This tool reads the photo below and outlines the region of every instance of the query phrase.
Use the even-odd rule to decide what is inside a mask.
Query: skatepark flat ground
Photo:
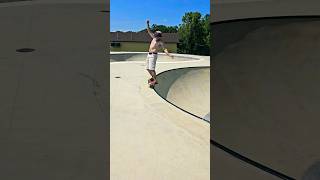
[[[106,80],[107,75],[106,70],[108,62],[106,47],[106,34],[108,27],[108,13],[102,13],[101,10],[109,10],[109,6],[106,1],[88,0],[71,0],[59,1],[39,0],[8,3],[0,3],[0,80],[1,84],[0,97],[0,179],[7,180],[23,179],[28,180],[40,180],[75,179],[79,180],[98,179],[107,179],[107,123],[108,112],[107,99],[108,90]],[[15,50],[20,48],[34,48],[35,52],[25,53],[19,53]]]
[[[210,133],[210,126],[208,122],[202,121],[184,112],[170,104],[155,93],[154,90],[149,88],[147,82],[149,76],[145,68],[145,56],[142,61],[128,62],[111,62],[110,67],[110,113],[111,163],[111,180],[141,179],[147,179],[158,180],[163,179],[178,180],[182,179],[189,180],[210,180],[210,147],[209,143]],[[184,61],[177,62],[173,60],[169,62],[159,60],[157,64],[157,73],[171,69],[186,67],[203,66],[210,66],[209,56],[200,60]]]

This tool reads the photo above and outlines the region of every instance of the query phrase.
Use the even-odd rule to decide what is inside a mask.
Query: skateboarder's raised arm
[[[147,20],[147,30],[148,34],[152,37],[150,38],[155,38],[154,34],[151,32],[149,25],[149,20]]]

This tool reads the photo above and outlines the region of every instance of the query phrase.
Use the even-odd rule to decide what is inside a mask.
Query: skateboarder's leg
[[[152,70],[147,69],[147,70],[151,77],[149,80],[149,81],[153,81],[153,75]]]
[[[155,70],[151,70],[150,72],[153,79],[154,79],[154,83],[157,83],[156,77],[156,73]]]
[[[157,83],[156,80],[156,74],[155,69],[157,57],[156,55],[148,55],[147,60],[147,65],[146,65],[147,67],[146,68],[149,73],[151,76],[152,77],[148,80],[151,81],[153,83]]]

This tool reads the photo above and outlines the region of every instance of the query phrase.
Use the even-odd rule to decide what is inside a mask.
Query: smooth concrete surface
[[[181,68],[167,71],[160,73],[157,77],[159,84],[155,87],[155,91],[162,97],[180,108],[197,116],[203,118],[210,112],[210,66],[206,67],[193,67]],[[208,120],[210,118],[206,117]]]
[[[210,133],[210,124],[182,111],[169,103],[156,94],[154,90],[149,88],[147,82],[149,75],[145,68],[145,56],[143,60],[135,61],[110,62],[110,77],[111,87],[110,91],[111,117],[110,127],[111,147],[111,180],[143,179],[162,180],[166,179],[175,180],[210,180],[210,147],[209,143]],[[172,60],[169,62],[159,60],[157,64],[157,72],[160,73],[166,70],[185,67],[204,66],[210,66],[210,58],[197,56],[198,60],[195,61],[191,60],[186,56],[184,61],[178,61]]]
[[[247,34],[255,30],[269,26],[283,25],[291,23],[300,22],[318,21],[320,19],[316,17],[307,17],[301,16],[299,17],[279,18],[266,17],[262,19],[258,19],[244,20],[234,21],[231,23],[220,23],[217,25],[213,25],[212,32],[214,34],[218,34],[220,35],[215,37],[214,41],[216,45],[211,51],[211,53],[216,54],[220,53],[222,51],[228,46],[239,41],[247,36]],[[234,32],[233,30],[234,28],[238,29]]]
[[[39,0],[9,3],[0,3],[0,20],[1,24],[0,33],[0,78],[2,82],[0,100],[0,179],[7,180],[14,180],[18,179],[31,180],[43,179],[47,180],[68,179],[86,180],[91,179],[107,179],[107,132],[108,102],[107,97],[109,89],[106,82],[108,62],[106,47],[109,13],[102,13],[98,11],[109,9],[108,4],[103,1],[49,1],[43,1]],[[25,53],[19,53],[15,50],[20,48],[34,48],[35,52]]]
[[[253,166],[244,162],[240,161],[237,159],[231,156],[227,153],[218,148],[214,147],[216,146],[211,145],[212,156],[211,169],[213,169],[212,175],[213,174],[212,178],[213,180],[217,179],[234,180],[279,180],[279,178],[260,170]]]
[[[320,115],[319,107],[320,97],[319,74],[320,66],[319,62],[320,34],[320,21],[309,21],[306,17],[305,22],[301,20],[294,22],[290,20],[285,23],[269,24],[262,25],[265,21],[256,21],[259,25],[243,34],[241,38],[234,36],[236,38],[216,52],[213,56],[215,66],[213,86],[214,90],[213,113],[215,118],[212,124],[211,138],[233,150],[251,159],[296,179],[320,178],[318,173],[320,154],[319,129],[320,123],[319,119]],[[217,150],[213,152],[212,169],[215,179],[223,179],[230,176],[223,171],[228,171],[228,167],[220,152]],[[214,28],[219,32],[228,31],[228,34],[237,33],[237,27],[217,30],[226,26],[220,26],[216,24]],[[268,179],[267,174],[262,178],[260,174],[251,173],[252,179]],[[251,170],[241,169],[234,171],[230,168],[232,173],[241,175],[245,170],[249,174]],[[243,162],[234,160],[233,166],[244,166]],[[238,25],[244,26],[251,23],[244,21]],[[218,36],[223,34],[215,34]]]

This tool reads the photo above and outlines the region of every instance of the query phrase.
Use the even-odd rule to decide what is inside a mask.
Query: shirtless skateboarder
[[[164,44],[162,40],[161,39],[162,35],[161,31],[157,31],[154,33],[153,34],[150,30],[149,24],[149,20],[147,20],[147,31],[150,36],[151,36],[152,40],[149,47],[149,52],[147,57],[146,68],[149,73],[151,76],[151,77],[148,81],[149,84],[152,89],[156,83],[157,84],[155,68],[158,55],[158,51],[163,50],[164,50],[165,54],[172,58],[173,58],[173,55],[169,54],[168,50],[164,47]]]

